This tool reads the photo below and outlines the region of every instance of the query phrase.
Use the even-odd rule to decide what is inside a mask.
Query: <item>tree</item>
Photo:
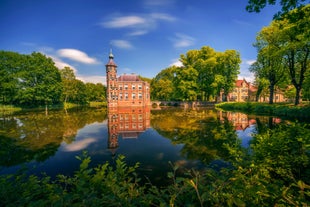
[[[171,67],[167,68],[158,73],[152,80],[150,85],[151,87],[151,99],[154,100],[171,100],[176,98],[176,96],[174,94],[175,90],[174,81],[175,76],[175,72],[177,69],[176,65]]]
[[[300,9],[296,9],[284,16],[283,20],[279,20],[279,26],[281,29],[283,38],[282,43],[281,51],[283,55],[285,62],[285,66],[288,70],[291,82],[294,86],[296,90],[295,105],[298,105],[300,101],[302,87],[305,79],[305,75],[309,69],[310,63],[310,9],[310,5],[305,6]]]
[[[64,68],[60,70],[62,82],[63,84],[63,91],[62,96],[63,94],[63,101],[65,105],[69,99],[74,96],[77,92],[74,87],[74,84],[73,84],[76,78],[73,70],[69,67],[64,67]]]
[[[37,106],[42,105],[55,104],[60,102],[61,92],[62,88],[61,83],[61,77],[58,69],[55,65],[51,58],[47,58],[44,54],[34,52],[30,55],[26,55],[26,57],[20,65],[21,69],[18,75],[18,84],[17,103],[30,106]]]
[[[197,100],[197,95],[198,87],[197,80],[198,76],[198,72],[195,68],[191,67],[181,67],[176,70],[176,75],[174,84],[176,85],[177,93],[178,98],[184,101],[193,101]]]
[[[265,78],[261,78],[256,75],[255,74],[255,79],[254,84],[257,88],[257,90],[255,96],[255,101],[258,102],[260,97],[263,96],[265,102],[265,97],[267,96],[268,92],[269,81]],[[258,62],[254,63],[251,67],[252,68],[257,63]]]
[[[18,77],[19,79],[18,73],[21,71],[23,63],[25,60],[25,55],[21,55],[17,53],[8,51],[0,51],[0,103],[7,104],[14,104],[14,101],[17,95],[18,89],[17,87],[18,83]]]
[[[220,73],[221,77],[221,84],[218,90],[218,94],[222,89],[223,91],[224,97],[224,101],[228,101],[227,98],[229,93],[233,90],[235,86],[235,82],[237,79],[240,72],[240,65],[241,61],[239,52],[235,50],[227,50],[223,53],[218,53],[217,58],[217,71]]]
[[[281,39],[281,32],[279,26],[275,20],[269,27],[266,27],[261,30],[256,39],[256,43],[253,45],[258,49],[257,61],[250,67],[250,71],[255,73],[256,76],[260,79],[267,79],[269,82],[269,103],[272,104],[273,102],[275,86],[281,81],[285,79],[285,70],[283,64],[283,57],[279,52],[281,47],[282,47],[280,39]]]
[[[278,18],[283,14],[287,13],[291,10],[295,9],[296,8],[300,8],[304,6],[305,5],[304,2],[310,2],[309,0],[280,0],[281,10],[281,11],[276,14],[275,14],[274,18]],[[249,12],[255,12],[257,13],[261,11],[267,4],[271,5],[275,5],[277,2],[277,0],[249,0],[248,3],[247,7],[246,5],[246,10]]]
[[[188,71],[186,70],[193,71],[192,75],[198,76],[195,78],[196,86],[196,95],[199,99],[204,100],[208,100],[215,95],[215,87],[211,84],[215,81],[215,76],[216,58],[216,51],[212,48],[207,46],[203,46],[200,50],[190,50],[185,54],[187,55],[181,54],[180,59],[184,67],[181,70]],[[180,79],[183,77],[178,77],[178,73],[176,78]],[[182,81],[183,85],[187,82]]]
[[[105,96],[106,88],[103,84],[99,83],[96,84],[92,83],[87,83],[85,84],[87,97],[88,101],[99,101],[101,102],[105,100],[106,98]]]

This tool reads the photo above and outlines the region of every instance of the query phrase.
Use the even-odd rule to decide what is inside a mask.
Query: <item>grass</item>
[[[255,102],[224,102],[226,103],[222,103],[216,104],[216,108],[219,108],[224,110],[237,111],[253,114],[263,115],[267,115],[282,116],[293,118],[300,118],[304,119],[306,118],[310,118],[310,104],[306,103],[296,106],[292,104],[284,103],[276,103],[272,104]]]
[[[0,103],[0,109],[2,113],[7,114],[18,111],[22,110],[22,108],[13,106],[14,105],[1,105]]]

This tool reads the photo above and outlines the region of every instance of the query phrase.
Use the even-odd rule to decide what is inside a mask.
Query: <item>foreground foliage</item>
[[[283,125],[255,136],[251,145],[251,153],[242,150],[239,145],[224,145],[231,154],[230,159],[231,166],[218,171],[209,168],[202,172],[191,170],[182,177],[177,176],[178,166],[173,166],[172,172],[168,173],[168,178],[171,182],[170,186],[158,187],[149,183],[141,184],[139,177],[135,172],[139,165],[127,166],[124,160],[124,156],[120,156],[116,159],[115,166],[106,163],[94,168],[88,167],[92,159],[85,153],[77,159],[81,160],[80,169],[71,177],[60,175],[54,180],[45,175],[40,178],[33,175],[27,176],[23,173],[15,175],[0,176],[0,206],[306,206],[310,199],[310,125],[294,123],[290,125]]]

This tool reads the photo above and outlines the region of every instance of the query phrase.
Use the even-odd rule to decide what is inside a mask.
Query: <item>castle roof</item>
[[[117,66],[115,62],[114,61],[114,57],[112,53],[112,48],[110,51],[109,57],[109,61],[106,65],[106,66],[110,65],[111,66]]]
[[[126,81],[131,82],[138,81],[142,81],[139,77],[138,75],[134,74],[125,74],[121,75],[119,78],[118,76],[118,81]]]

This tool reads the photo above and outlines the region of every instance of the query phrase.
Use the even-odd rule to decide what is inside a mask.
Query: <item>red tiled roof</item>
[[[237,80],[235,84],[236,86],[237,87],[241,87],[243,82],[244,82],[248,85],[249,84],[246,80],[242,79],[244,80]]]
[[[138,75],[134,74],[125,74],[121,75],[119,78],[118,76],[118,81],[142,81],[139,77]]]

